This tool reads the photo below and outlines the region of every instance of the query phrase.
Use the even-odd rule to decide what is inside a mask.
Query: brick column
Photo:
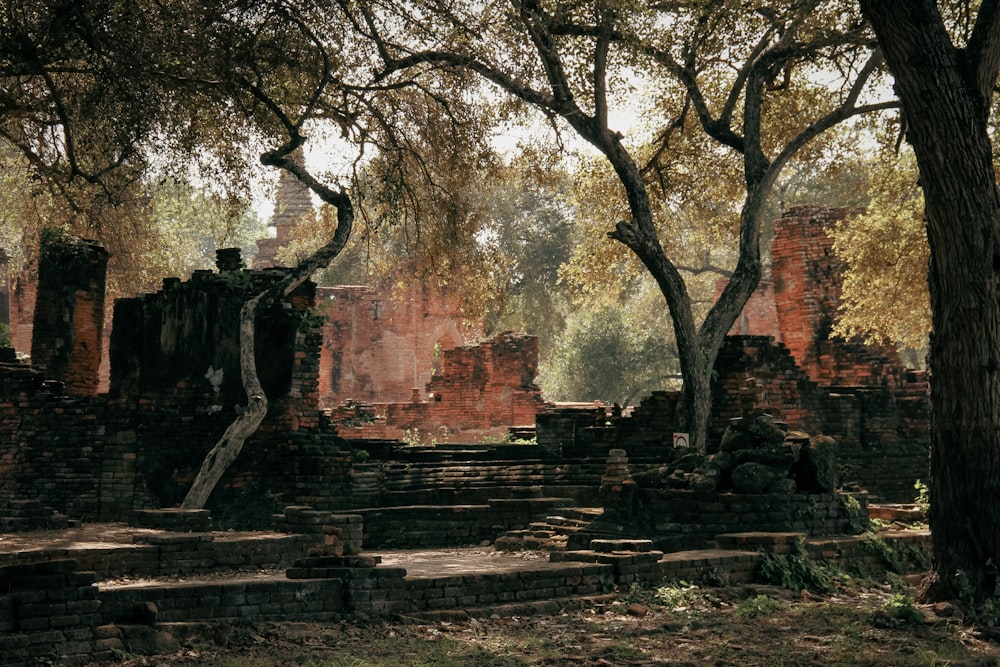
[[[81,395],[97,395],[102,345],[106,274],[108,255],[106,250],[93,241],[55,234],[44,237],[40,251],[38,288],[34,314],[31,353],[33,365],[44,370],[49,377],[64,382],[69,393]]]
[[[832,239],[826,231],[855,212],[845,208],[823,208],[816,206],[804,206],[788,210],[775,224],[775,235],[771,248],[774,297],[782,340],[798,364],[814,382],[832,385],[855,385],[898,384],[903,367],[896,350],[890,346],[868,346],[857,340],[848,341],[832,335],[832,328],[837,319],[846,265],[834,252]]]

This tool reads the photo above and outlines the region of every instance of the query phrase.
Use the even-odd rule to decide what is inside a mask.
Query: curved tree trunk
[[[331,190],[317,181],[299,164],[287,157],[303,143],[300,137],[280,149],[264,155],[261,162],[290,171],[327,203],[336,207],[338,214],[338,225],[330,242],[289,272],[283,279],[246,302],[241,309],[239,330],[241,375],[248,402],[247,406],[228,428],[206,457],[196,478],[181,505],[183,509],[202,509],[221,477],[241,452],[246,440],[255,433],[267,414],[268,401],[257,374],[255,359],[255,326],[257,315],[294,291],[316,271],[327,266],[344,248],[350,236],[354,217],[351,201],[345,192]]]
[[[265,294],[261,293],[244,303],[241,309],[239,329],[241,375],[249,404],[230,425],[204,460],[196,478],[181,504],[182,509],[202,509],[221,477],[238,456],[246,440],[255,433],[267,414],[268,402],[257,375],[255,359],[255,328],[258,305]]]
[[[931,435],[930,520],[933,548],[933,572],[926,591],[928,597],[980,601],[994,596],[1000,559],[1000,263],[1000,198],[992,163],[992,150],[987,132],[988,105],[996,75],[995,51],[999,43],[996,27],[983,22],[995,15],[997,2],[984,1],[969,49],[954,49],[933,0],[861,0],[862,9],[872,23],[892,71],[907,120],[907,137],[916,154],[924,196],[930,256],[929,279],[933,325],[929,361],[931,376]]]

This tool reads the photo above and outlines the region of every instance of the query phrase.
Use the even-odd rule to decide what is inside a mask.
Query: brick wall
[[[798,366],[787,348],[764,336],[731,336],[726,338],[717,358],[708,451],[715,452],[731,419],[741,416],[740,391],[750,376],[763,386],[766,409],[792,430],[831,436],[837,440],[843,481],[857,483],[881,502],[911,502],[915,495],[914,482],[928,479],[929,408],[926,379],[921,372],[903,372],[897,384],[829,387],[814,381]],[[676,429],[677,392],[655,392],[632,411],[620,416],[607,406],[552,406],[537,415],[538,447],[545,452],[573,456],[602,456],[611,448],[624,448],[632,461],[662,460],[664,451],[672,446],[671,435]]]
[[[911,502],[914,497],[914,482],[928,477],[929,427],[929,399],[925,377],[919,372],[900,373],[899,383],[884,385],[830,387],[814,382],[795,362],[787,348],[765,337],[729,337],[720,351],[717,363],[719,373],[713,396],[712,441],[718,442],[730,419],[739,416],[738,390],[749,376],[764,386],[764,402],[768,410],[794,430],[828,435],[837,439],[844,480],[858,483],[883,502]]]
[[[351,400],[369,403],[378,402],[386,403],[408,401],[414,389],[424,387],[440,369],[442,353],[479,336],[480,329],[461,320],[459,308],[441,291],[417,285],[402,289],[378,290],[359,286],[324,287],[317,290],[317,302],[326,319],[323,329],[324,341],[321,353],[319,376],[321,400],[324,406],[332,407]]]
[[[781,339],[799,365],[811,379],[826,385],[870,385],[898,382],[902,373],[902,364],[895,350],[884,346],[865,346],[834,337],[831,332],[837,317],[846,265],[834,254],[832,241],[827,232],[833,225],[851,215],[851,211],[845,208],[828,209],[816,206],[790,208],[775,224],[775,236],[771,246],[773,291]]]
[[[246,401],[239,369],[239,314],[245,299],[281,279],[283,272],[271,271],[195,272],[187,283],[168,278],[159,292],[116,302],[111,344],[111,394],[116,396],[151,397],[167,394],[207,396],[210,405],[224,410]],[[306,360],[305,350],[296,350],[299,324],[313,303],[313,283],[305,283],[282,304],[278,304],[259,316],[256,332],[257,371],[264,388],[270,398],[291,396],[308,401],[317,400],[314,365]],[[310,380],[296,373],[301,363],[309,363]]]
[[[92,659],[111,659],[112,650],[103,651],[99,633],[100,619],[98,593],[93,572],[80,572],[72,560],[49,561],[0,567],[0,665],[15,667],[43,664],[86,664]]]
[[[246,294],[281,278],[282,270],[244,271],[230,267],[219,272],[197,271],[188,282],[168,278],[158,293],[117,301],[110,352],[112,365],[110,393],[91,397],[67,397],[64,386],[15,361],[0,367],[0,487],[0,499],[35,498],[48,507],[85,520],[121,520],[130,510],[179,504],[205,456],[245,402],[238,366],[237,316]],[[214,492],[209,504],[221,525],[266,527],[276,507],[304,503],[324,510],[351,505],[353,467],[348,448],[319,407],[323,333],[313,315],[314,293],[307,283],[280,306],[263,315],[258,325],[257,368],[270,400],[268,416]],[[537,358],[537,339],[504,334],[482,347],[448,348],[435,359],[433,341],[450,343],[462,332],[451,324],[443,329],[426,326],[428,387],[436,399],[403,404],[399,436],[408,428],[430,430],[451,420],[482,433],[504,434],[511,423],[531,424],[542,399],[533,383]],[[431,300],[381,311],[380,318],[444,322],[447,303]],[[388,327],[384,342],[407,341]],[[471,380],[455,373],[474,368]],[[431,382],[433,364],[441,366]],[[412,394],[409,378],[403,385]]]
[[[646,533],[663,552],[712,546],[716,536],[729,533],[793,531],[810,535],[847,535],[861,533],[867,525],[867,497],[863,494],[700,494],[692,491],[640,489],[638,501],[649,524]]]
[[[13,279],[10,300],[10,324],[12,332],[12,345],[19,353],[30,356],[35,304],[37,297],[37,279],[27,272]]]
[[[159,293],[118,302],[112,351],[114,380],[110,393],[96,396],[69,396],[65,385],[12,358],[0,366],[0,499],[31,498],[72,517],[88,520],[121,520],[133,509],[179,504],[206,454],[245,403],[238,365],[237,319],[247,289],[257,290],[281,277],[281,272],[234,272],[199,272],[187,283],[169,279]],[[258,370],[270,400],[268,416],[220,484],[209,503],[224,525],[267,525],[276,507],[295,502],[324,506],[341,505],[348,491],[351,463],[344,444],[318,407],[318,365],[322,331],[306,317],[314,300],[310,284],[292,294],[285,304],[263,315],[258,326]]]
[[[781,333],[774,293],[774,283],[769,272],[760,281],[757,288],[747,301],[740,315],[729,331],[729,335],[755,335],[772,336],[776,341],[781,342]],[[718,300],[728,281],[724,278],[716,282],[713,300]]]
[[[488,437],[503,437],[511,426],[534,424],[536,415],[545,405],[539,389],[534,383],[537,367],[538,342],[536,337],[505,332],[477,345],[468,345],[442,351],[441,370],[425,385],[426,393],[411,389],[410,400],[406,402],[373,404],[376,421],[353,429],[343,428],[342,435],[350,439],[408,439],[418,437],[424,441],[446,442],[450,439],[462,439],[473,442]],[[353,417],[353,409],[334,410],[333,419],[337,421]]]
[[[43,499],[45,503],[75,517],[96,519],[99,489],[97,471],[99,467],[104,435],[105,401],[100,397],[80,397],[67,395],[61,383],[47,379],[39,372],[16,360],[0,363],[0,485],[0,499]]]

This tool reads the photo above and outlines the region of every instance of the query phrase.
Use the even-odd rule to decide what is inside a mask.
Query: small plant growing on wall
[[[918,479],[914,485],[916,496],[913,504],[915,504],[926,512],[928,510],[930,502],[929,491],[927,484]]]

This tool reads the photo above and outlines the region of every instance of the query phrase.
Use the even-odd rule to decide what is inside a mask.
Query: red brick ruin
[[[850,209],[803,206],[788,210],[775,224],[775,234],[771,247],[771,271],[747,306],[717,360],[719,375],[716,391],[716,434],[720,436],[727,418],[738,416],[738,408],[732,398],[748,376],[764,384],[767,407],[794,429],[837,437],[850,468],[849,477],[889,500],[904,501],[912,499],[914,481],[927,477],[928,397],[925,373],[906,369],[894,348],[871,346],[833,336],[831,330],[839,308],[845,265],[833,252],[833,243],[826,230],[851,216]]]
[[[463,344],[478,332],[466,326],[445,296],[426,289],[382,293],[367,287],[318,288],[309,284],[258,323],[260,373],[275,407],[223,485],[219,500],[255,490],[320,507],[353,503],[350,449],[403,439],[458,443],[500,439],[510,431],[537,436],[537,448],[549,456],[604,456],[611,447],[624,448],[634,460],[655,458],[670,446],[676,394],[658,391],[624,415],[602,406],[583,409],[545,403],[536,384],[537,339],[507,332],[475,345]],[[280,277],[282,268],[241,269],[239,260],[222,253],[218,271],[197,271],[188,282],[168,278],[158,293],[117,301],[112,335],[110,389],[97,393],[104,251],[83,242],[68,271],[40,270],[32,349],[46,369],[9,359],[0,370],[0,500],[31,497],[74,517],[115,519],[134,509],[176,504],[208,449],[244,398],[237,368],[236,317],[245,294]],[[869,348],[830,337],[842,269],[823,230],[850,212],[805,206],[788,212],[777,223],[771,278],[757,294],[719,355],[712,440],[716,444],[729,420],[740,415],[738,395],[749,376],[764,386],[768,407],[794,430],[829,434],[839,441],[850,478],[884,499],[910,500],[914,481],[926,474],[926,386],[920,373],[905,370],[890,350]]]

